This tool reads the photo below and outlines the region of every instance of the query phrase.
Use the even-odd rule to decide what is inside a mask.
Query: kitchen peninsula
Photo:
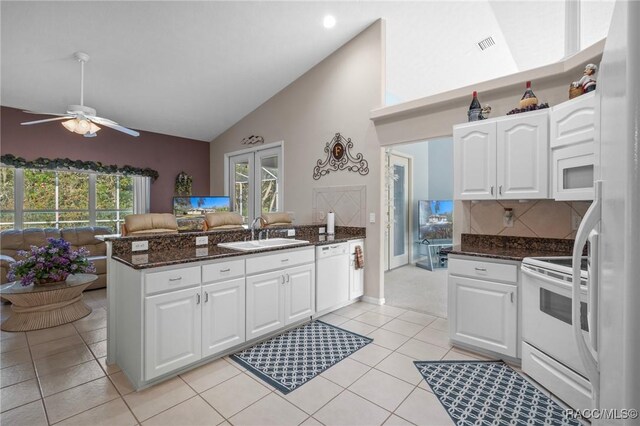
[[[106,238],[108,249],[108,363],[118,363],[136,389],[144,388],[306,322],[315,317],[354,302],[363,295],[363,272],[356,265],[355,246],[364,250],[365,228],[337,227],[334,236],[319,234],[317,226],[289,226],[270,230],[272,239],[261,241],[280,243],[275,247],[260,248],[244,251],[220,247],[222,243],[251,240],[251,232],[247,230],[196,232],[173,234]],[[336,263],[342,270],[338,284],[320,278],[316,253],[329,250],[341,253],[341,262]],[[330,285],[340,296],[332,298],[331,306],[316,307],[317,294],[321,289],[325,294]],[[281,245],[290,241],[275,237],[294,237],[293,244]]]

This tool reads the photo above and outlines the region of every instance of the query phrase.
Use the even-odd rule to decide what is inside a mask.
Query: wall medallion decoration
[[[261,136],[259,136],[251,135],[251,136],[244,138],[241,143],[244,145],[254,145],[263,144],[265,139]]]
[[[190,196],[192,193],[192,177],[188,175],[182,170],[176,177],[175,184],[175,191],[176,195],[181,196]]]
[[[350,152],[353,147],[353,143],[350,138],[346,139],[339,133],[336,133],[332,140],[325,145],[324,151],[327,156],[324,160],[318,160],[313,172],[313,178],[317,180],[333,171],[346,170],[352,172],[356,172],[363,176],[369,173],[368,163],[364,158],[362,153],[357,153],[355,156]]]

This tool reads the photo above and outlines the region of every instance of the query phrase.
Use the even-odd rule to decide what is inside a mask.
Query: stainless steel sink
[[[233,242],[227,243],[219,243],[218,246],[220,247],[243,251],[254,251],[272,248],[276,248],[306,244],[310,242],[306,240],[302,240],[282,238],[273,238],[271,239]]]

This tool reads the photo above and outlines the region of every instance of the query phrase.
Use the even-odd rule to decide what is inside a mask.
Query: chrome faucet
[[[258,222],[262,219],[260,217],[256,217],[251,224],[251,240],[253,241],[255,238],[256,223],[260,223]]]

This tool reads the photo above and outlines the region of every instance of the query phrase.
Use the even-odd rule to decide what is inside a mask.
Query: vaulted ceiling
[[[80,67],[71,57],[78,49],[90,53],[91,59],[85,68],[85,104],[97,109],[99,115],[133,128],[206,141],[210,141],[345,43],[377,19],[384,18],[387,24],[387,103],[396,103],[560,60],[564,51],[564,3],[560,1],[478,1],[472,2],[433,1],[429,2],[279,2],[275,1],[245,2],[133,2],[1,1],[1,103],[5,106],[48,112],[64,112],[67,105],[79,103]],[[583,45],[591,44],[606,34],[612,1],[584,1]],[[327,13],[337,18],[336,27],[326,30],[321,21]],[[489,36],[497,43],[485,51],[479,50],[477,42]]]

